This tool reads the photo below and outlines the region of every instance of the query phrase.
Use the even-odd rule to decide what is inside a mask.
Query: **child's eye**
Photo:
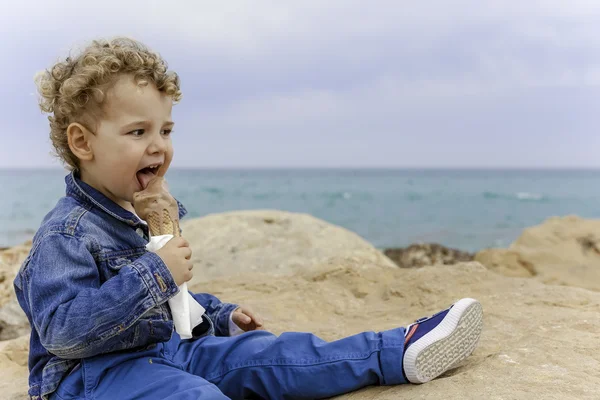
[[[141,136],[146,132],[142,129],[137,129],[139,130],[135,130],[128,133],[131,135],[136,136]]]
[[[170,129],[166,129],[164,130],[163,131],[163,135],[166,135],[167,136],[171,134],[172,132],[172,130]]]

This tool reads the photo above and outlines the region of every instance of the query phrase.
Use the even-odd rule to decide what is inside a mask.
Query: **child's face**
[[[154,85],[138,86],[132,76],[122,75],[112,89],[108,91],[103,109],[104,113],[96,131],[90,138],[93,155],[93,159],[82,164],[82,179],[92,186],[123,207],[130,210],[134,192],[144,189],[152,174],[164,176],[171,162],[173,154],[170,132],[174,124],[171,119],[172,98],[158,91]],[[152,171],[139,172],[150,166],[159,166]]]

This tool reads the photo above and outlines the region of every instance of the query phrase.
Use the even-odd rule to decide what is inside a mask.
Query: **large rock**
[[[510,276],[532,277],[544,283],[580,287],[600,291],[600,220],[588,220],[573,216],[550,218],[542,224],[526,229],[518,239],[507,249],[487,249],[480,252],[476,255],[475,259],[494,271]]]
[[[396,268],[395,264],[369,243],[353,232],[318,219],[310,215],[269,210],[258,210],[213,214],[205,217],[182,222],[183,235],[190,243],[193,250],[194,276],[192,283],[204,281],[219,277],[236,275],[240,273],[266,272],[270,275],[285,275],[304,269],[333,257],[360,257],[364,262],[378,264]]]
[[[367,260],[354,259],[352,263],[342,260],[314,266],[287,279],[279,279],[260,273],[239,275],[195,285],[190,289],[215,293],[223,300],[251,305],[263,315],[268,329],[276,333],[287,331],[312,331],[329,341],[366,330],[381,330],[406,325],[415,319],[439,310],[461,297],[473,297],[480,300],[484,309],[484,332],[477,350],[462,365],[431,382],[420,386],[373,387],[339,397],[345,399],[443,398],[448,399],[597,399],[600,392],[600,320],[596,317],[600,311],[600,293],[578,288],[549,286],[530,279],[505,277],[488,270],[478,263],[461,263],[450,267],[441,265],[416,269],[392,269],[372,264]]]
[[[0,341],[0,371],[3,371],[0,375],[0,399],[9,400],[24,400],[30,398],[27,396],[28,378],[28,362],[29,340],[29,335],[25,335],[18,338],[4,341]]]
[[[31,240],[22,245],[16,246],[8,249],[0,250],[0,307],[14,298],[15,298],[13,286],[13,281],[22,263],[28,254],[31,248]]]
[[[28,320],[17,302],[13,287],[13,281],[23,261],[31,249],[31,240],[21,245],[6,249],[0,251],[0,372],[0,399],[13,400],[27,399],[28,375],[29,327]]]
[[[0,251],[0,341],[16,338],[29,332],[29,323],[26,316],[18,303],[14,292],[13,281],[19,269],[21,264],[28,254],[31,247],[31,240],[21,245],[6,249]]]
[[[28,319],[14,296],[7,303],[0,307],[0,341],[5,340],[12,339],[23,335],[29,333],[30,327]]]
[[[264,316],[267,329],[277,333],[288,331],[311,331],[329,341],[366,330],[382,330],[405,325],[420,317],[438,311],[461,297],[473,297],[480,300],[484,308],[484,330],[480,344],[472,356],[455,369],[428,384],[367,388],[338,397],[343,399],[453,398],[468,399],[597,399],[600,390],[600,293],[580,288],[544,284],[536,279],[503,276],[487,269],[477,262],[409,269],[397,268],[385,257],[355,235],[308,216],[280,213],[249,212],[227,214],[188,221],[183,234],[191,241],[197,259],[195,273],[204,277],[191,284],[191,290],[212,293],[227,301],[251,305]],[[26,392],[27,370],[27,335],[14,340],[0,342],[0,398],[17,398]],[[214,264],[208,273],[207,259]]]

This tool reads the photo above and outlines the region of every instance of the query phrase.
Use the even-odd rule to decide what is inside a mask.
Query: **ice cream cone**
[[[156,176],[148,184],[146,188],[142,191],[134,193],[133,204],[136,213],[141,219],[145,220],[148,225],[151,236],[167,235],[180,236],[179,217],[178,219],[179,211],[177,202],[171,195],[167,189],[166,183],[163,177]]]

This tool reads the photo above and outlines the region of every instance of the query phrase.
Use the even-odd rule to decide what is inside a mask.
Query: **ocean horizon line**
[[[445,166],[171,166],[169,170],[181,170],[222,171],[239,171],[243,170],[250,171],[296,170],[300,171],[305,170],[362,170],[385,171],[549,171],[600,172],[600,167],[529,167],[488,167],[466,166],[461,167],[451,166],[443,167]],[[0,166],[0,171],[57,171],[69,172],[65,168],[50,166],[18,167],[10,167]]]

